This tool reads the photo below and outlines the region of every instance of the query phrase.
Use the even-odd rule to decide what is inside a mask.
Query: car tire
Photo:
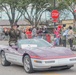
[[[75,65],[71,65],[66,68],[66,69],[70,69]]]
[[[5,52],[3,50],[1,53],[1,64],[4,66],[10,66],[11,63],[6,60]]]
[[[66,70],[70,69],[75,65],[71,65],[67,67],[60,70]]]
[[[30,59],[29,55],[25,55],[24,58],[23,62],[24,68],[26,72],[26,73],[30,73],[34,72],[33,69],[31,61],[31,57]]]

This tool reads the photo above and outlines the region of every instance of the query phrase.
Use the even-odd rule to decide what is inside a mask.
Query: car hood
[[[32,52],[39,56],[39,57],[46,58],[54,57],[61,56],[68,56],[73,55],[73,53],[69,48],[61,47],[42,47],[40,48],[39,48],[31,49],[32,48],[28,49],[32,51],[30,52]]]

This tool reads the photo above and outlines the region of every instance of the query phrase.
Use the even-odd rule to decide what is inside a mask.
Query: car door
[[[11,62],[19,64],[22,64],[22,55],[18,52],[19,48],[11,47],[10,46],[7,50],[6,55],[6,59]]]

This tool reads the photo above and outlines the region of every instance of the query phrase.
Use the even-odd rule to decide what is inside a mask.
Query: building
[[[66,24],[66,27],[72,26],[72,28],[74,24],[74,20],[72,19],[68,20],[62,20],[62,24]]]

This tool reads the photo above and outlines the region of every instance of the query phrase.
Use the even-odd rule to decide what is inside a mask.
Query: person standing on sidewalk
[[[64,35],[64,34],[66,30],[66,24],[63,24],[61,35],[62,44],[65,48],[66,46],[66,35]]]
[[[69,26],[68,38],[69,44],[70,44],[70,48],[73,49],[73,42],[74,36],[74,32],[71,26]]]
[[[58,29],[57,28],[54,30],[55,38],[55,45],[59,46],[60,37],[60,33]]]
[[[32,32],[30,28],[26,31],[26,35],[27,39],[31,39],[32,37]]]
[[[32,36],[33,38],[37,37],[37,30],[35,26],[33,26],[32,31]]]

